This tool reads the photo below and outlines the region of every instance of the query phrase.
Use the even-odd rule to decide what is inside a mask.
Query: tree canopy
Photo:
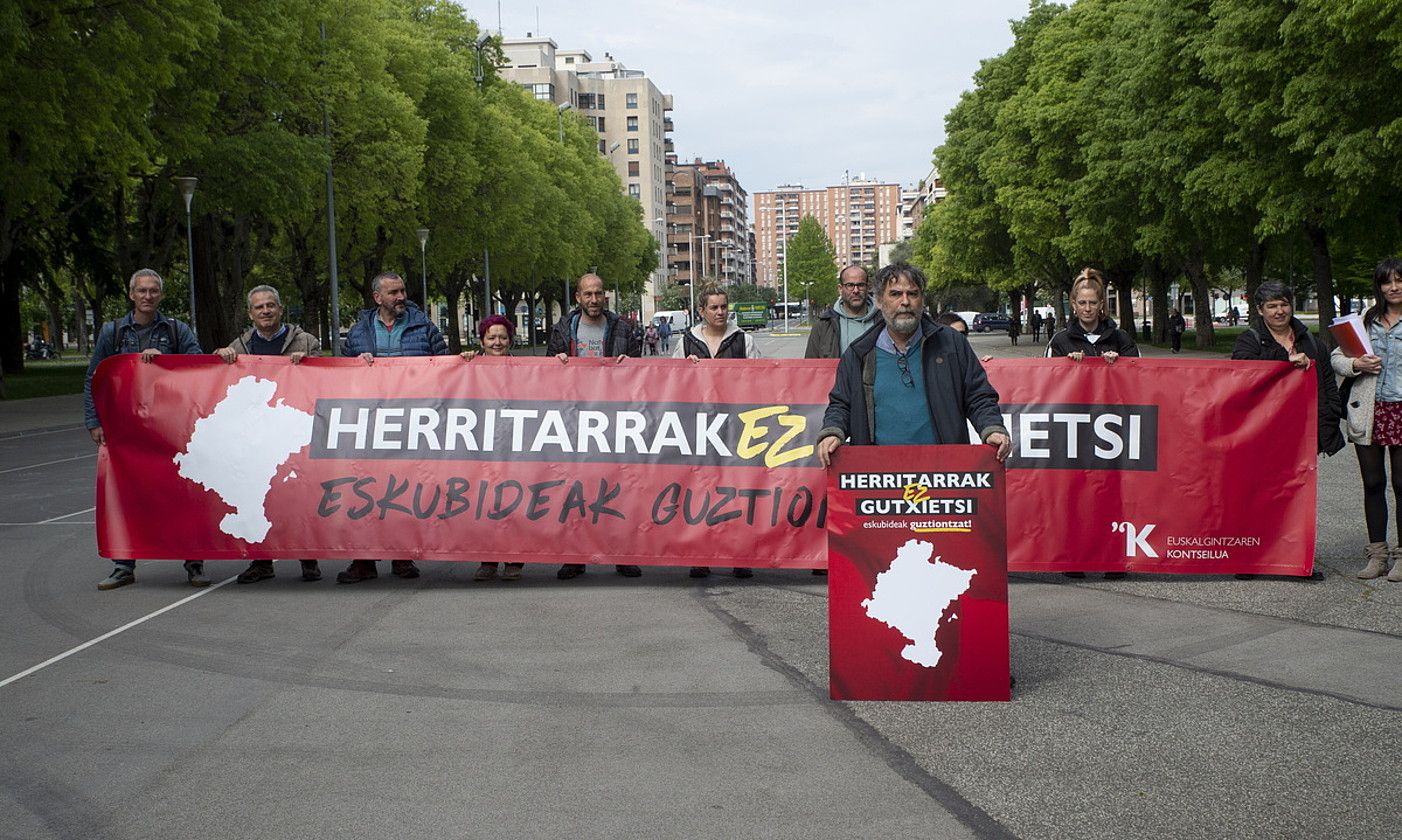
[[[422,301],[419,228],[428,228],[427,269],[430,296],[455,308],[468,299],[485,310],[488,261],[494,306],[562,298],[563,279],[595,269],[620,293],[636,295],[659,260],[657,246],[584,121],[570,113],[560,142],[556,109],[493,73],[504,60],[498,43],[449,0],[171,0],[98,6],[13,0],[0,7],[0,66],[8,83],[0,94],[0,117],[11,151],[0,179],[0,361],[8,372],[20,368],[21,296],[42,298],[51,320],[80,321],[90,311],[96,323],[125,311],[125,280],[137,267],[152,266],[168,279],[164,310],[188,318],[184,204],[170,179],[190,175],[199,179],[192,205],[197,329],[206,348],[224,344],[244,322],[244,289],[270,282],[307,327],[329,339],[330,280],[326,197],[328,164],[334,176],[336,236],[343,324],[368,297],[369,280],[382,270],[397,270],[408,280],[414,301]],[[450,339],[459,343],[456,319],[449,318]]]
[[[1267,275],[1297,284],[1300,273],[1312,277],[1322,319],[1333,315],[1336,293],[1357,294],[1363,269],[1402,246],[1402,102],[1402,30],[1395,4],[1379,0],[1300,0],[1288,4],[1246,0],[1081,0],[1070,7],[1034,0],[1026,17],[1012,24],[1014,43],[1006,52],[983,62],[970,89],[946,118],[946,142],[933,153],[950,198],[928,212],[913,241],[912,258],[930,273],[937,288],[975,283],[1005,291],[1039,291],[1054,302],[1082,266],[1100,267],[1122,294],[1144,284],[1160,331],[1166,322],[1169,283],[1183,277],[1201,306],[1217,288],[1254,287]],[[1211,342],[1210,318],[1199,318],[1198,342]],[[1122,312],[1128,313],[1130,295],[1121,294]]]

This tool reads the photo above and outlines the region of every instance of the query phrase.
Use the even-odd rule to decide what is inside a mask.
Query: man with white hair
[[[296,325],[283,323],[284,312],[278,289],[268,285],[259,285],[249,291],[247,298],[248,314],[252,326],[228,345],[215,351],[226,363],[233,364],[240,354],[275,356],[287,356],[293,364],[298,364],[306,355],[319,353],[321,345],[317,338]],[[275,574],[272,560],[254,560],[235,580],[240,584],[249,584],[272,578]],[[302,581],[316,581],[321,579],[318,561],[301,559]]]
[[[155,270],[145,268],[134,272],[129,281],[129,297],[133,305],[132,311],[126,316],[104,324],[98,334],[86,375],[84,390],[85,424],[94,443],[101,446],[106,444],[106,436],[96,409],[92,390],[94,373],[102,361],[117,354],[139,353],[143,363],[149,363],[158,355],[171,353],[182,354],[198,354],[203,353],[192,330],[182,322],[165,316],[158,310],[163,294],[163,280]],[[105,591],[135,583],[134,560],[114,560],[114,567],[110,575],[98,584],[98,588]],[[185,567],[190,585],[198,587],[209,586],[210,580],[204,576],[202,561],[185,561]]]

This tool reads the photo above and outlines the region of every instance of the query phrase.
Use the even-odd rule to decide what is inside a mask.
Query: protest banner
[[[99,550],[105,557],[194,559],[303,557],[794,567],[822,566],[825,554],[824,474],[811,445],[826,401],[813,382],[831,378],[832,362],[754,361],[741,377],[729,362],[572,360],[447,357],[359,360],[309,359],[294,367],[283,357],[244,356],[231,366],[210,357],[168,356],[143,365],[133,355],[104,361],[96,394],[108,441],[99,460]]]
[[[1008,700],[1010,696],[1008,607],[1006,555],[1005,472],[990,446],[844,446],[837,451],[828,484],[830,697],[842,700]]]
[[[103,556],[119,559],[340,558],[578,562],[807,568],[826,563],[824,474],[813,451],[833,376],[833,360],[573,360],[441,357],[360,361],[243,356],[231,366],[211,356],[163,356],[145,365],[134,354],[104,361],[93,387],[108,442],[98,457],[98,545]],[[1312,568],[1315,525],[1314,379],[1283,363],[1122,359],[1112,367],[1097,359],[994,361],[987,365],[1015,444],[1008,466],[1009,568],[1014,571],[1111,571],[1308,574]]]

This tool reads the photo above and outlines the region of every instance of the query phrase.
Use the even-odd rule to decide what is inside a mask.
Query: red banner
[[[828,483],[830,696],[842,700],[937,700],[1004,701],[1010,699],[1009,642],[1006,553],[1005,472],[989,446],[858,446],[839,448]]]
[[[833,377],[832,360],[584,360],[461,358],[379,359],[369,368],[356,360],[309,359],[294,367],[285,358],[244,356],[231,366],[211,356],[112,357],[99,370],[94,393],[108,439],[98,461],[98,545],[102,555],[118,559],[349,558],[633,563],[651,565],[819,567],[825,564],[825,476],[812,449]],[[1016,447],[1008,472],[1009,566],[1013,571],[1134,570],[1164,572],[1309,574],[1313,558],[1315,491],[1314,378],[1281,363],[1122,359],[1116,365],[1055,359],[991,362],[988,372],[1001,397]]]
[[[1112,366],[1098,359],[1055,359],[990,362],[987,367],[1015,445],[1008,463],[1009,569],[1013,571],[1131,571],[1173,573],[1309,575],[1313,566],[1316,500],[1316,374],[1279,362],[1121,359]]]
[[[823,566],[825,554],[825,477],[812,446],[827,399],[821,382],[832,378],[831,361],[709,361],[540,359],[385,358],[368,367],[358,360],[314,359],[293,367],[284,357],[243,356],[232,366],[211,357],[160,356],[150,365],[125,355],[103,362],[95,394],[108,442],[99,461],[99,552],[111,558],[357,558],[795,567]]]

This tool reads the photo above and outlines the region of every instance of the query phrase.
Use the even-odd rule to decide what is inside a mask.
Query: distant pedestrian
[[[1016,346],[1021,332],[1020,313],[1014,313],[1009,317],[1008,332],[1012,346]]]
[[[661,319],[657,326],[659,341],[662,355],[668,355],[670,352],[670,338],[672,333],[672,329],[669,315]]]
[[[1038,311],[1033,310],[1029,317],[1029,322],[1035,343],[1040,343],[1041,339],[1041,333],[1043,322],[1042,317]]]
[[[1057,320],[1054,312],[1047,315],[1043,325],[1049,342],[1056,331],[1057,324]]]
[[[1177,308],[1171,308],[1168,323],[1172,351],[1175,355],[1180,352],[1181,348],[1182,337],[1186,329],[1186,322],[1184,317]]]
[[[659,338],[657,326],[654,324],[649,324],[646,329],[644,335],[644,355],[651,356],[657,356]]]

